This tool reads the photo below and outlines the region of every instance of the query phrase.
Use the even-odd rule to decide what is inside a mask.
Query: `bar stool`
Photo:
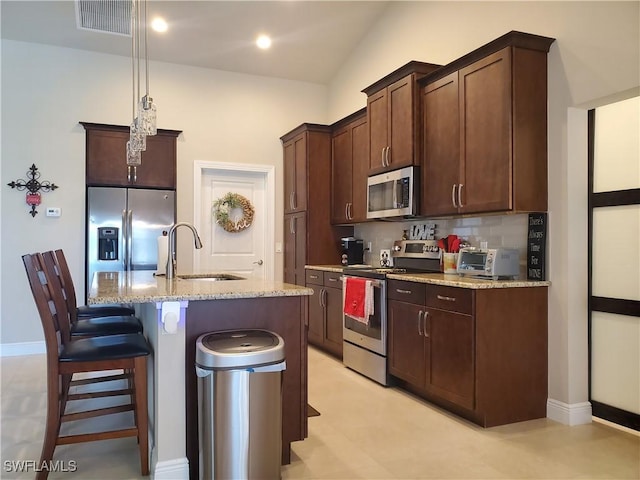
[[[46,466],[50,465],[56,446],[84,442],[135,436],[138,441],[142,475],[149,475],[147,391],[147,357],[152,350],[142,334],[112,335],[71,340],[69,328],[69,315],[59,290],[52,288],[50,280],[57,275],[45,264],[42,254],[30,254],[22,257],[31,289],[41,321],[45,338],[47,362],[47,414],[44,440],[40,462],[41,467],[36,476],[37,480],[45,480],[49,473]],[[69,435],[60,435],[61,422],[78,421],[99,416],[119,413],[133,410],[135,422],[134,427],[106,431]],[[127,404],[70,413],[65,413],[67,402],[91,398],[102,398],[112,396],[128,396],[131,401]],[[83,393],[69,393],[70,387],[125,378],[131,387]],[[107,374],[96,378],[73,380],[74,373],[107,372],[121,369],[124,374],[116,375]]]
[[[69,268],[62,250],[44,252],[43,256],[46,263],[50,264],[56,276],[50,280],[54,288],[60,289],[65,300],[71,323],[70,332],[71,338],[106,335],[136,333],[142,333],[143,329],[142,324],[139,319],[133,316],[134,312],[132,308],[117,306],[108,306],[90,307],[86,305],[80,307],[76,307],[76,299],[75,290]]]

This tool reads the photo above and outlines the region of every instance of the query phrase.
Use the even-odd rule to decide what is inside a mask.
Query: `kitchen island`
[[[283,377],[283,413],[282,462],[288,464],[290,457],[290,442],[305,439],[307,432],[307,330],[305,325],[307,296],[312,294],[312,289],[284,283],[254,279],[212,281],[201,276],[168,280],[149,271],[100,272],[95,275],[89,294],[88,303],[96,305],[118,303],[133,304],[144,325],[144,332],[153,349],[149,367],[149,397],[151,472],[154,479],[198,479],[197,379],[195,373],[195,343],[198,336],[208,332],[249,328],[261,328],[278,333],[285,340],[286,370]]]

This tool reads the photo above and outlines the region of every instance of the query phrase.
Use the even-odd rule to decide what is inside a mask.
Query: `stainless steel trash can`
[[[198,377],[199,419],[199,471],[201,480],[240,479],[280,479],[282,440],[282,373],[286,369],[283,339],[276,333],[258,329],[215,332],[202,335],[196,341],[196,373]]]

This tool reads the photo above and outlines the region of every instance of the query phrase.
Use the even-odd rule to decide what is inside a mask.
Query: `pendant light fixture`
[[[127,165],[134,168],[134,179],[136,167],[141,164],[141,152],[146,150],[146,136],[157,135],[156,116],[156,107],[149,93],[149,68],[147,40],[147,0],[131,0],[131,26],[132,48],[132,122],[130,126],[130,138],[127,144]],[[141,97],[141,83],[143,75],[145,84],[145,95]]]

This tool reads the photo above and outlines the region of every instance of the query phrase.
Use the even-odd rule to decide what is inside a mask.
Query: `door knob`
[[[260,261],[253,262],[253,264],[256,264],[261,266],[264,263],[262,259],[258,260]]]

